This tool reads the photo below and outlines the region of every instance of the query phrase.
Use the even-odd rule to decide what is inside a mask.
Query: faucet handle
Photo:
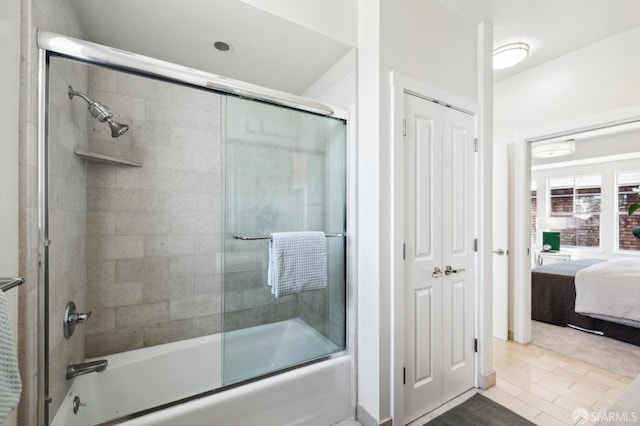
[[[78,313],[76,307],[75,303],[72,301],[67,304],[64,315],[63,322],[63,330],[65,338],[69,338],[73,333],[76,325],[88,321],[92,314],[92,310],[86,313]]]
[[[74,320],[75,324],[82,323],[88,321],[92,314],[92,311],[90,311],[86,313],[76,313],[72,315]]]

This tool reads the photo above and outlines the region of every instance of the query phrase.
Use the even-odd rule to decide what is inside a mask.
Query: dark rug
[[[476,394],[459,405],[426,423],[431,426],[453,426],[474,425],[499,426],[503,425],[508,426],[534,425],[535,424],[504,407],[485,397],[480,394]]]

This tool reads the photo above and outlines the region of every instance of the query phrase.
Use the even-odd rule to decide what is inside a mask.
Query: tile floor
[[[594,419],[594,413],[604,413],[628,386],[632,379],[617,374],[533,345],[523,345],[510,341],[496,340],[494,342],[494,365],[497,375],[497,385],[485,391],[472,389],[417,420],[412,422],[407,426],[421,426],[444,412],[461,403],[478,392],[538,425],[588,425],[592,424],[579,415],[588,415]],[[349,420],[338,424],[342,426],[351,426],[360,425],[357,421]]]
[[[533,345],[521,345],[512,341],[494,340],[494,367],[497,373],[497,385],[481,393],[535,423],[541,425],[562,425],[591,424],[578,414],[605,412],[628,386],[632,379]]]
[[[484,395],[538,425],[591,425],[581,415],[588,414],[592,419],[593,413],[605,412],[628,386],[631,379],[533,345],[521,345],[512,341],[494,340],[494,365],[497,375],[497,385],[485,391],[479,391]],[[464,401],[478,391],[474,389],[449,402],[442,407],[409,424],[409,426],[420,426],[447,410]],[[575,411],[582,408],[580,412]]]

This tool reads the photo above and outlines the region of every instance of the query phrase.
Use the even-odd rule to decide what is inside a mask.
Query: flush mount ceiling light
[[[532,157],[537,158],[553,158],[560,157],[568,155],[575,153],[575,141],[563,141],[561,142],[555,142],[538,144],[534,144],[531,149],[531,153]]]
[[[220,40],[218,40],[213,42],[213,47],[217,50],[224,53],[228,53],[232,50],[232,46],[228,43],[224,41]]]
[[[527,56],[529,52],[529,45],[522,42],[517,42],[504,45],[493,50],[493,70],[499,70],[514,66],[524,60]]]

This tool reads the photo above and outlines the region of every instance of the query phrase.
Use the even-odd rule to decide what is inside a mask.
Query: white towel
[[[7,311],[5,295],[0,290],[0,424],[2,424],[11,412],[15,409],[19,402],[22,388],[18,367],[16,351],[12,335]]]
[[[323,232],[302,231],[295,232],[272,233],[269,248],[268,282],[275,297],[279,297],[300,292],[325,288],[327,284],[327,269],[326,238]]]

